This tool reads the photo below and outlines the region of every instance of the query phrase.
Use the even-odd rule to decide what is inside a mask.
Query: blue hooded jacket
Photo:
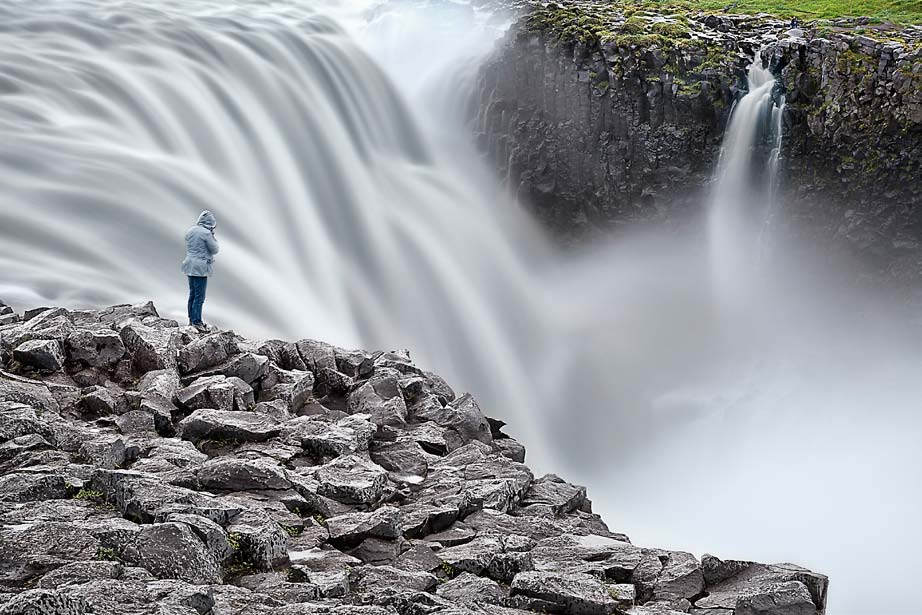
[[[185,239],[187,247],[187,255],[182,264],[182,272],[188,276],[197,277],[206,277],[212,275],[212,264],[215,256],[219,250],[218,243],[213,232],[216,226],[216,219],[210,211],[206,210],[200,214],[196,224],[186,234]]]

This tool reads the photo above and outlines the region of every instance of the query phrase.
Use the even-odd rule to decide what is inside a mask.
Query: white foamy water
[[[766,200],[739,199],[703,234],[638,233],[579,255],[559,256],[474,155],[459,113],[475,62],[502,30],[502,23],[462,2],[287,2],[279,1],[134,3],[99,0],[6,0],[0,14],[0,297],[23,306],[47,303],[94,305],[154,299],[164,314],[184,320],[186,283],[179,271],[185,231],[204,207],[216,212],[221,249],[205,308],[206,319],[250,336],[314,337],[350,346],[410,349],[418,362],[475,393],[488,413],[510,421],[509,431],[528,444],[531,465],[587,483],[598,511],[637,542],[747,558],[796,561],[831,574],[830,613],[911,613],[911,554],[922,542],[915,516],[921,502],[918,404],[922,371],[916,342],[885,300],[828,283],[828,270],[772,237],[770,263],[762,258]],[[728,161],[715,194],[739,180]],[[887,589],[865,580],[873,570],[886,570]],[[715,268],[715,244],[737,265]],[[741,144],[732,160],[743,161],[750,146]]]

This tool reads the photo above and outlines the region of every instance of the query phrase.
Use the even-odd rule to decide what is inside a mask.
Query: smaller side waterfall
[[[775,209],[777,168],[781,144],[781,122],[783,107],[775,104],[772,94],[775,84],[774,76],[763,67],[758,53],[748,72],[748,93],[735,104],[724,139],[710,205],[710,228],[711,264],[715,285],[720,299],[736,301],[747,286],[766,250],[767,232]]]

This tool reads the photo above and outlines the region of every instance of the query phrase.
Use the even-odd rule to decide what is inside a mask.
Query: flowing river
[[[756,66],[750,77],[754,97],[740,102],[716,180],[710,220],[682,235],[646,230],[574,254],[560,255],[481,160],[469,140],[463,112],[477,63],[506,27],[503,18],[451,0],[207,1],[5,0],[0,15],[0,297],[20,307],[49,303],[92,306],[154,299],[163,314],[184,321],[186,283],[179,270],[185,231],[205,207],[216,213],[221,247],[205,308],[206,320],[249,336],[322,339],[345,346],[409,349],[417,362],[466,387],[528,447],[531,466],[584,483],[610,526],[646,543],[729,557],[798,562],[831,575],[830,614],[913,613],[911,557],[922,544],[922,453],[918,410],[922,389],[919,337],[887,296],[844,286],[824,259],[771,233],[770,171],[772,156],[753,166],[749,153],[767,124],[780,139],[767,76]]]

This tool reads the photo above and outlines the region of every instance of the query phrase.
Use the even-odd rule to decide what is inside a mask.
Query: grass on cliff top
[[[643,9],[661,11],[679,11],[686,12],[699,11],[717,13],[747,14],[768,13],[783,19],[789,19],[796,16],[802,21],[808,21],[816,19],[831,19],[843,17],[868,17],[874,22],[892,22],[898,24],[922,24],[922,0],[632,0],[602,0],[597,4],[629,11],[633,9]]]
[[[721,12],[727,7],[727,12],[744,14],[764,12],[783,18],[797,17],[802,21],[817,19],[831,19],[843,17],[868,17],[875,21],[888,21],[901,24],[922,24],[922,0],[735,0],[700,0],[695,2],[660,0],[647,0],[638,4],[701,10],[711,12]],[[624,4],[634,4],[629,1]]]

